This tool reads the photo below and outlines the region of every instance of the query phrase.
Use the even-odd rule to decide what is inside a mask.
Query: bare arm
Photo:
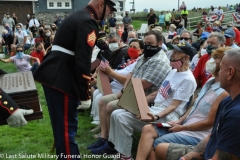
[[[153,102],[155,99],[157,95],[158,91],[159,90],[155,91],[147,96],[146,97],[148,103],[151,102]]]
[[[159,115],[159,117],[164,117],[170,113],[175,110],[182,101],[181,100],[177,100],[173,99],[173,100],[169,106],[157,115]]]
[[[40,60],[38,58],[30,56],[30,60],[38,61],[37,62],[39,66],[40,64]]]
[[[28,36],[24,36],[23,46],[25,43],[26,45],[27,37]]]
[[[11,58],[5,59],[0,58],[1,61],[5,63],[9,63],[13,61],[12,60]]]
[[[122,75],[117,73],[113,71],[114,72],[109,73],[109,75],[113,78],[114,78],[119,82],[122,84],[124,84],[127,79],[127,76]]]

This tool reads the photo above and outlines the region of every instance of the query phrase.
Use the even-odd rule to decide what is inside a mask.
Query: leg
[[[156,147],[158,144],[163,143],[175,143],[187,145],[197,145],[200,141],[200,139],[193,137],[189,136],[176,132],[175,133],[171,133],[163,135],[164,136],[159,137],[154,140],[154,146]]]
[[[155,154],[155,148],[152,147],[152,148],[147,158],[147,160],[157,160]]]
[[[66,159],[71,160],[65,156],[69,155],[80,155],[78,147],[78,145],[76,144],[74,139],[77,132],[78,119],[77,118],[77,106],[79,101],[70,96],[66,95],[63,93],[51,88],[44,85],[43,86],[43,87],[47,102],[51,121],[53,131],[56,150],[56,153],[59,157],[59,159]],[[74,158],[74,160],[79,159],[81,158]]]
[[[116,100],[112,101],[107,104],[106,111],[107,125],[107,130],[108,132],[106,133],[109,133],[110,127],[110,118],[113,111],[117,109],[121,109],[117,106],[117,104],[119,100],[117,99],[117,94],[115,98],[118,100]]]
[[[130,155],[131,157],[132,141],[132,135],[134,130],[139,131],[141,131],[144,125],[146,125],[146,123],[141,121],[140,120],[136,118],[136,116],[122,109],[116,109],[112,114],[110,120],[110,124],[109,141],[113,143],[115,145],[115,149],[122,154],[129,157]]]
[[[155,128],[152,124],[147,124],[149,125],[145,125],[143,128],[140,140],[138,145],[138,149],[136,157],[137,160],[145,160],[149,154],[152,148],[154,139],[158,137],[158,134]]]
[[[174,143],[162,143],[158,145],[155,150],[156,158],[158,160],[176,160],[188,153],[192,151],[193,151],[194,146],[189,146],[188,144],[188,146],[180,144]]]
[[[107,139],[108,139],[108,131],[109,133],[107,122],[107,109],[106,109],[108,104],[111,102],[116,100],[117,99],[117,95],[115,94],[110,94],[112,95],[108,95],[101,98],[99,102],[99,114],[100,118],[101,132],[101,137]]]
[[[169,145],[169,143],[160,143],[155,149],[155,156],[157,157],[154,157],[158,160],[166,160],[167,158],[167,152]]]
[[[102,94],[98,89],[94,91],[93,95],[93,99],[91,113],[93,116],[93,120],[95,121],[99,121],[99,117],[98,104],[99,101],[102,96]]]

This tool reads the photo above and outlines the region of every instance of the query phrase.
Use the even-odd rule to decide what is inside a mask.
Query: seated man
[[[196,83],[191,71],[190,72],[189,65],[190,57],[192,57],[193,53],[191,49],[190,44],[186,42],[182,42],[174,46],[175,49],[171,59],[171,65],[174,69],[168,75],[163,82],[159,90],[151,94],[151,98],[156,97],[154,101],[156,103],[150,109],[149,115],[152,119],[152,121],[162,122],[173,121],[177,120],[183,115],[186,110],[186,105],[189,99],[194,92],[196,88]],[[122,109],[118,109],[113,112],[111,116],[110,121],[109,141],[105,143],[106,144],[90,152],[100,154],[106,153],[110,150],[115,148],[117,151],[121,153],[123,157],[131,158],[132,137],[133,131],[141,131],[144,125],[145,125],[150,121],[146,121],[139,119],[134,115],[129,112]]]
[[[239,84],[240,72],[238,72],[240,69],[239,63],[240,59],[240,49],[233,49],[226,51],[221,63],[220,68],[219,74],[220,86],[228,92],[230,96],[221,101],[216,114],[216,118],[214,124],[211,134],[194,147],[170,143],[171,144],[163,143],[159,144],[156,149],[156,160],[169,159],[173,159],[192,160],[190,159],[205,160],[211,159],[214,160],[221,159],[232,160],[236,160],[240,159],[240,154],[239,150],[240,142],[239,138],[240,132],[239,122],[240,120],[240,88]]]
[[[167,142],[170,143],[170,142],[188,145],[195,145],[207,136],[211,131],[215,118],[216,113],[218,106],[223,99],[229,94],[220,87],[219,78],[218,73],[220,69],[220,61],[224,55],[224,51],[231,49],[222,47],[214,51],[213,55],[214,63],[211,58],[206,65],[207,71],[211,72],[215,76],[208,80],[202,89],[197,98],[191,110],[190,110],[182,117],[178,121],[172,122],[167,122],[172,126],[168,132],[168,128],[157,127],[159,125],[148,125],[144,126],[138,147],[137,158],[135,159],[141,160],[145,160],[148,156],[148,159],[152,159],[155,157],[154,150],[151,150],[153,143],[155,148],[159,143]]]
[[[233,48],[239,48],[235,43],[235,39],[236,35],[233,29],[231,28],[227,28],[229,29],[225,30],[224,35],[226,39],[226,41],[225,45],[230,47]]]
[[[207,40],[207,46],[206,50],[208,54],[203,55],[198,62],[197,66],[195,68],[193,73],[195,78],[197,82],[198,87],[202,87],[211,76],[211,73],[206,72],[206,67],[205,69],[206,63],[210,58],[212,53],[212,52],[218,48],[218,47],[223,46],[224,46],[226,40],[224,36],[222,34],[213,32],[214,33],[211,33]]]
[[[158,31],[152,31],[145,33],[144,38],[145,43],[144,50],[144,54],[138,59],[137,63],[132,71],[127,75],[127,79],[124,86],[126,86],[127,81],[132,77],[135,78],[141,78],[144,90],[146,95],[147,95],[158,89],[163,81],[169,73],[171,69],[170,65],[165,53],[161,49],[162,39],[163,35]],[[110,124],[109,118],[113,110],[118,109],[117,104],[118,100],[121,95],[121,92],[120,93],[108,95],[101,98],[99,104],[99,111],[101,130],[101,138],[95,143],[94,143],[86,148],[91,149],[97,148],[105,144],[108,138],[108,132]]]

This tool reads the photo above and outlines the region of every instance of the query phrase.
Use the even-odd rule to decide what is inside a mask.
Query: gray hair
[[[235,66],[239,67],[238,69],[240,69],[240,65],[239,63],[240,61],[240,49],[238,48],[234,48],[236,49],[232,49],[225,51],[225,55],[227,56],[230,61],[229,63],[233,64]]]
[[[187,30],[183,30],[180,34],[180,38],[184,32],[185,33],[189,34],[191,40],[192,40],[192,36],[193,36],[191,32]]]
[[[115,32],[112,32],[108,34],[108,39],[111,39],[116,37],[119,41],[121,39],[119,35]]]
[[[134,31],[130,31],[129,30],[128,35],[132,33],[134,33],[136,39],[138,37],[136,32]]]
[[[218,44],[224,44],[226,40],[226,38],[220,33],[216,32],[212,32],[208,38],[208,39],[214,37],[216,37],[218,41]]]

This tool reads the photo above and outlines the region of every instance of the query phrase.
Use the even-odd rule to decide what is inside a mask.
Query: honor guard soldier
[[[92,51],[98,38],[99,28],[97,21],[105,19],[109,15],[116,11],[115,4],[115,0],[90,0],[88,6],[73,13],[63,20],[57,32],[53,44],[52,49],[50,53],[34,73],[34,79],[42,84],[44,91],[48,107],[55,141],[56,153],[59,157],[58,159],[81,159],[75,155],[80,155],[78,147],[74,139],[77,132],[78,124],[77,110],[79,99],[82,107],[85,108],[89,107],[91,103],[91,96],[90,84],[91,78],[90,74],[91,70],[91,61]]]
[[[27,124],[27,122],[24,117],[24,115],[28,115],[33,113],[33,110],[29,110],[21,109],[20,108],[12,98],[5,92],[0,87],[0,118],[2,119],[6,119],[7,122],[10,127],[18,127],[23,126]],[[0,69],[0,75],[7,74],[6,72]],[[24,107],[26,106],[22,106],[20,107]]]
[[[28,115],[33,113],[33,110],[20,109],[19,107],[13,99],[5,92],[0,87],[0,115],[1,119],[6,119],[7,122],[10,127],[18,127],[23,126],[27,124],[27,122],[24,117],[24,115]]]

